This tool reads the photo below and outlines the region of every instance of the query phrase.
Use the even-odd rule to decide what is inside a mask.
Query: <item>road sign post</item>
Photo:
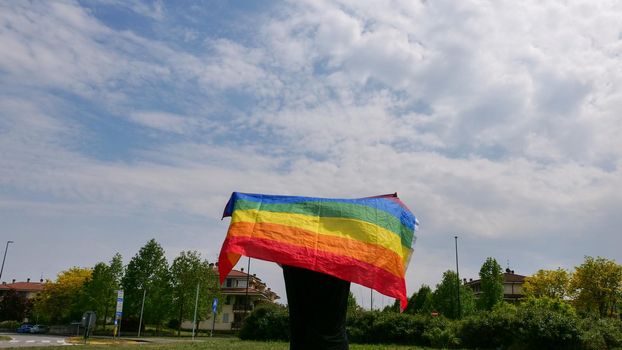
[[[115,328],[113,336],[115,335],[120,338],[121,334],[121,324],[123,305],[124,295],[124,291],[122,290],[118,290],[117,293],[117,301],[115,317],[114,325],[115,323]]]
[[[212,307],[213,319],[212,327],[210,335],[210,337],[213,337],[213,334],[215,326],[215,321],[217,314],[218,298],[214,298],[213,301]]]

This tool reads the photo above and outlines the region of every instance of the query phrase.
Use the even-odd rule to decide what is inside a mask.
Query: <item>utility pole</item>
[[[142,289],[143,287],[143,295],[141,307],[140,317],[139,322],[139,326],[138,330],[137,337],[140,337],[141,330],[142,326],[142,322],[143,316],[144,306],[146,294],[146,289],[143,284]]]
[[[196,289],[195,306],[193,323],[192,338],[193,341],[195,337],[195,332],[197,320],[197,311],[198,307],[199,291],[200,284],[198,281]]]
[[[370,311],[373,311],[373,290],[374,289],[370,288]]]
[[[2,267],[0,269],[0,281],[1,283],[1,279],[4,266],[7,253],[8,249],[8,245],[11,243],[15,243],[14,242],[9,240],[6,244],[4,255],[2,263]]]
[[[458,246],[457,244],[458,236],[455,236],[455,250],[456,266],[457,286],[457,307],[458,305],[457,314],[459,320],[461,317],[461,312],[460,291],[460,279],[459,274],[458,253]]]
[[[244,314],[243,318],[244,320],[247,316],[248,307],[250,306],[249,303],[249,298],[248,294],[249,290],[250,272],[250,265],[251,259],[252,258],[248,257],[247,274],[246,286],[245,297],[244,310]]]

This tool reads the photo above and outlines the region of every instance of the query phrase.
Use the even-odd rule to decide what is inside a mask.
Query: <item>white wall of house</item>
[[[522,284],[518,283],[504,283],[504,294],[522,295],[523,294],[522,289]]]
[[[233,309],[233,305],[237,303],[242,303],[244,296],[235,296],[232,295],[228,296],[223,296],[223,300],[221,306],[220,304],[221,309],[217,315],[214,325],[214,329],[219,331],[232,329],[232,324],[235,318],[235,314]],[[199,330],[211,330],[213,321],[212,316],[214,315],[210,315],[210,318],[199,323]],[[192,329],[192,321],[184,321],[182,324],[182,328],[187,329]],[[243,312],[236,312],[241,314]],[[240,298],[242,299],[235,299]]]

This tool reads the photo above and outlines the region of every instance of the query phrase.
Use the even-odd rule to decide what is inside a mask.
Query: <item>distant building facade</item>
[[[26,282],[17,282],[14,280],[10,283],[3,282],[0,285],[0,300],[10,289],[15,290],[19,294],[29,299],[33,298],[44,289],[45,284],[42,279],[38,282],[32,282],[28,278]]]
[[[524,297],[523,289],[523,285],[525,281],[526,276],[515,274],[514,271],[508,268],[503,275],[504,296],[504,300],[508,302],[516,302]],[[472,289],[476,298],[478,298],[481,294],[481,280],[473,280],[471,279],[467,282],[465,278],[464,284]]]
[[[221,299],[219,302],[221,310],[217,315],[214,325],[215,330],[223,331],[236,330],[240,329],[243,319],[258,305],[265,303],[272,303],[281,298],[254,274],[250,275],[241,270],[231,270],[221,287]],[[204,330],[208,330],[212,328],[212,317],[199,323],[199,329]],[[192,321],[185,321],[182,325],[183,328],[192,328]]]

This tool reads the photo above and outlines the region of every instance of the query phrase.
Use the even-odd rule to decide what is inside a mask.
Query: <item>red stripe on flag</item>
[[[407,300],[405,283],[404,279],[394,275],[380,268],[358,260],[337,254],[316,250],[310,247],[302,247],[266,239],[245,237],[228,237],[223,244],[219,259],[219,270],[221,278],[229,273],[233,267],[225,255],[232,253],[307,269],[324,273],[371,288],[385,295],[399,299],[402,311],[406,308]]]

